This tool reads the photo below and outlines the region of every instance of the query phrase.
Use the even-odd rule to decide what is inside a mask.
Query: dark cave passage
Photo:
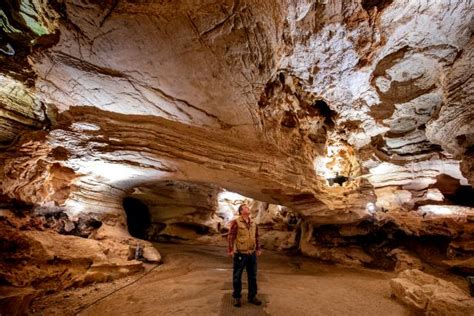
[[[130,234],[134,237],[142,239],[146,239],[147,230],[150,226],[151,222],[151,218],[150,213],[148,207],[144,203],[137,199],[132,197],[127,197],[123,199],[123,206],[126,213],[128,230]]]

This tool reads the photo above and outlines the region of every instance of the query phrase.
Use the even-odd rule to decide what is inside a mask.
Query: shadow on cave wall
[[[460,180],[452,177],[446,174],[441,174],[436,177],[436,182],[428,187],[430,188],[434,188],[439,190],[443,195],[446,199],[449,205],[450,204],[470,207],[474,207],[474,199],[472,198],[474,195],[474,188],[469,185],[461,185]]]
[[[364,267],[393,271],[397,262],[397,258],[389,253],[396,249],[400,249],[413,255],[413,257],[421,259],[423,263],[443,269],[447,267],[442,261],[455,258],[460,259],[472,256],[471,251],[461,251],[457,253],[451,247],[451,243],[456,239],[455,236],[443,235],[443,228],[448,228],[441,222],[442,229],[433,224],[433,230],[438,229],[430,234],[422,235],[416,235],[411,232],[407,232],[394,222],[389,221],[385,223],[377,222],[370,220],[365,220],[356,225],[346,224],[339,225],[333,224],[326,224],[315,227],[312,234],[312,243],[313,243],[324,249],[348,249],[351,247],[359,247],[374,260],[362,263]],[[342,233],[345,229],[359,232],[353,234]],[[461,270],[456,272],[462,275],[467,274]]]

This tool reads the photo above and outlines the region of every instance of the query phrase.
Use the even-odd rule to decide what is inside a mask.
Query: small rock
[[[396,265],[394,269],[395,272],[400,272],[404,270],[413,269],[424,270],[424,268],[423,264],[420,259],[412,255],[408,252],[402,249],[398,248],[391,250],[387,255],[387,256],[396,258]]]
[[[144,248],[143,253],[143,258],[148,262],[153,263],[157,263],[161,262],[161,255],[154,247],[148,246]]]

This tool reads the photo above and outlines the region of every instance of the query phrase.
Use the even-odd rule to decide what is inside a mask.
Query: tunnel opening
[[[446,197],[450,202],[456,205],[466,206],[470,207],[474,207],[474,198],[473,200],[474,192],[474,188],[469,185],[461,185],[451,194],[447,194]]]
[[[123,200],[123,207],[125,211],[127,220],[127,224],[130,235],[137,238],[142,239],[147,239],[147,232],[151,224],[151,218],[149,210],[146,204],[136,198],[130,197],[125,197]]]
[[[328,127],[333,128],[335,124],[334,125],[334,120],[336,116],[336,112],[332,110],[326,102],[322,99],[318,99],[312,104],[312,108],[318,111],[319,114],[324,118],[324,122]]]
[[[241,204],[247,204],[251,212],[251,219],[257,222],[263,248],[269,250],[297,251],[301,231],[300,227],[301,221],[299,215],[285,207],[256,200],[208,183],[197,183],[178,181],[164,181],[133,188],[123,202],[130,234],[135,237],[147,240],[151,242],[189,244],[209,244],[222,247],[226,246],[231,221],[239,216],[238,209]]]
[[[412,256],[417,259],[417,253],[423,253],[423,261],[431,265],[449,259],[446,255],[448,246],[454,237],[444,237],[431,234],[427,236],[412,236],[392,221],[381,222],[372,217],[359,223],[347,224],[332,224],[319,225],[309,223],[305,217],[288,207],[256,200],[208,183],[195,183],[179,181],[165,181],[135,188],[128,198],[124,199],[124,206],[131,235],[153,242],[176,244],[207,245],[226,247],[231,221],[237,217],[239,205],[245,204],[249,205],[252,220],[256,221],[259,231],[260,246],[266,251],[279,251],[290,255],[307,256],[333,263],[356,263],[368,268],[392,271],[398,267],[405,256]],[[314,195],[307,193],[294,196],[289,202],[298,204]],[[425,254],[423,247],[428,249]]]
[[[361,2],[363,8],[367,11],[371,10],[375,7],[380,11],[384,9],[386,7],[390,5],[393,1],[394,0],[365,0]]]
[[[349,178],[345,176],[339,175],[337,172],[335,176],[336,177],[327,178],[327,181],[329,186],[333,186],[335,184],[339,184],[339,186],[342,186],[344,182],[347,182]]]
[[[447,202],[457,205],[470,207],[474,207],[474,199],[472,199],[474,192],[474,188],[469,185],[462,185],[460,180],[452,177],[446,174],[441,174],[436,177],[436,183],[430,185],[430,188],[434,188],[439,190],[443,195],[446,198]]]

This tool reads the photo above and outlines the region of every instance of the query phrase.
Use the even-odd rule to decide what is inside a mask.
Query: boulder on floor
[[[474,299],[468,296],[467,293],[452,283],[428,274],[416,269],[406,270],[400,273],[397,278],[390,280],[392,295],[407,305],[428,315],[472,315],[474,312]]]

